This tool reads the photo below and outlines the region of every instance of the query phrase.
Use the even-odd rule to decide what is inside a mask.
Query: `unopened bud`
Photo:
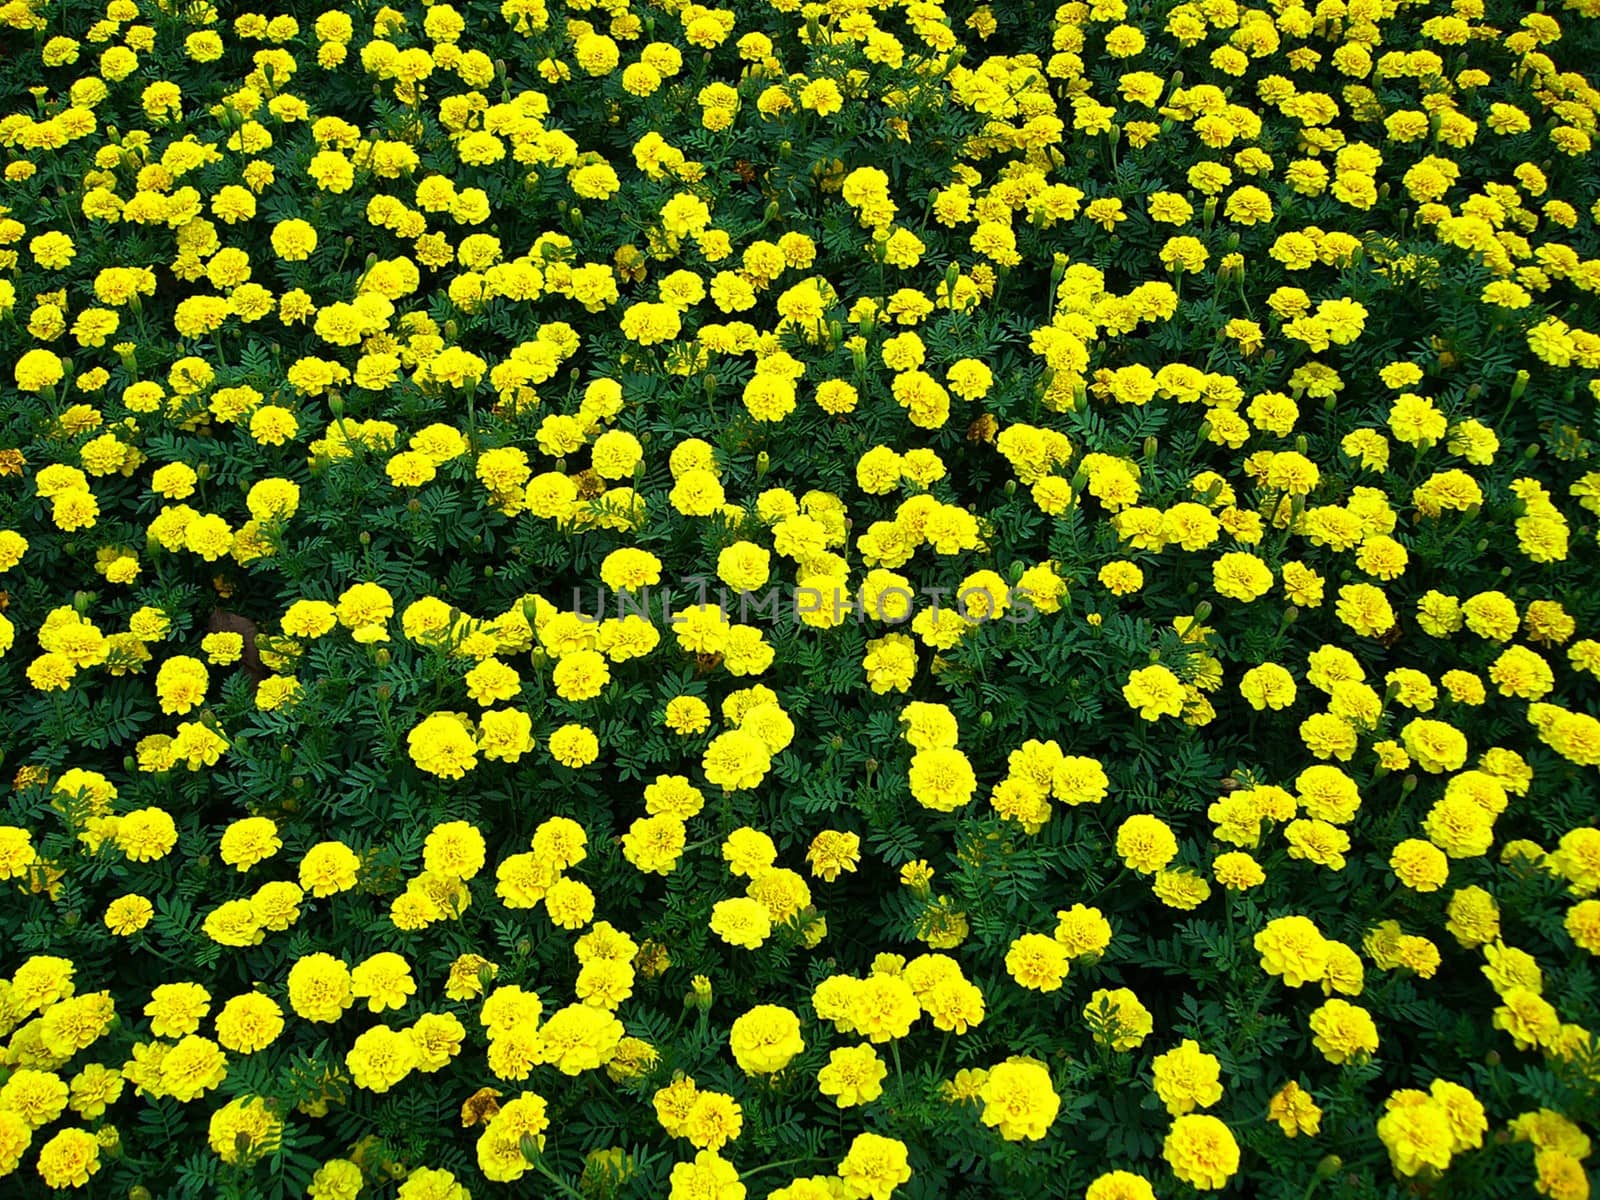
[[[690,990],[685,994],[683,1003],[685,1011],[708,1011],[713,1002],[715,993],[708,977],[704,975],[697,975],[692,978]]]
[[[1337,1154],[1329,1154],[1322,1158],[1317,1165],[1316,1174],[1320,1179],[1330,1179],[1343,1167],[1342,1159]]]

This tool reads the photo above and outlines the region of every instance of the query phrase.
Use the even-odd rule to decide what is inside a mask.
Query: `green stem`
[[[572,1197],[576,1200],[586,1200],[582,1193],[573,1187],[544,1164],[542,1160],[533,1164],[536,1170],[553,1184],[561,1194]]]
[[[815,1161],[810,1155],[771,1163],[745,1172],[741,1172],[739,1177],[741,1181],[745,1180],[768,1171],[779,1169],[788,1166]]]

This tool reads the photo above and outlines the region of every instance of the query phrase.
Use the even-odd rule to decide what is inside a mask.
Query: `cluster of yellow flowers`
[[[229,13],[208,2],[6,0],[0,152],[0,739],[15,776],[0,834],[10,975],[0,979],[0,1175],[51,1188],[185,1195],[267,1171],[314,1200],[465,1200],[488,1184],[689,1200],[888,1200],[915,1177],[926,1194],[973,1186],[1122,1200],[1338,1174],[1341,1156],[1468,1196],[1512,1178],[1558,1200],[1588,1196],[1600,947],[1600,602],[1593,593],[1600,470],[1589,470],[1600,381],[1598,2],[1565,0],[1559,16],[1501,0],[1021,3],[519,0]],[[202,1172],[140,1131],[200,1137],[213,1155]],[[458,1107],[469,1135],[404,1123]]]

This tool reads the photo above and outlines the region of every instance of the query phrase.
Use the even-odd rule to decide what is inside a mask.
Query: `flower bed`
[[[1584,1197],[1600,1100],[1600,614],[1595,407],[1600,400],[1600,169],[1595,156],[1600,5],[1372,0],[889,4],[473,3],[219,13],[211,4],[9,2],[0,14],[0,737],[9,784],[0,818],[0,1187],[7,1195],[444,1200],[501,1195],[807,1200],[967,1197]]]

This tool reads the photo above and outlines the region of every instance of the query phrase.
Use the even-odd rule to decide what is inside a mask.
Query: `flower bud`
[[[1512,400],[1520,399],[1525,392],[1531,377],[1527,370],[1518,370],[1510,394]]]
[[[768,452],[764,450],[758,453],[756,461],[756,474],[758,479],[764,476],[770,470],[770,456]]]
[[[708,1011],[714,1001],[714,994],[711,982],[707,976],[702,974],[692,977],[690,990],[685,995],[683,1004],[686,1011]]]
[[[1330,1154],[1323,1157],[1319,1162],[1316,1169],[1317,1178],[1326,1179],[1332,1178],[1343,1166],[1342,1158],[1335,1154]]]
[[[1060,284],[1064,278],[1065,272],[1069,263],[1068,256],[1062,253],[1058,253],[1054,255],[1050,279],[1050,296],[1053,300]]]

